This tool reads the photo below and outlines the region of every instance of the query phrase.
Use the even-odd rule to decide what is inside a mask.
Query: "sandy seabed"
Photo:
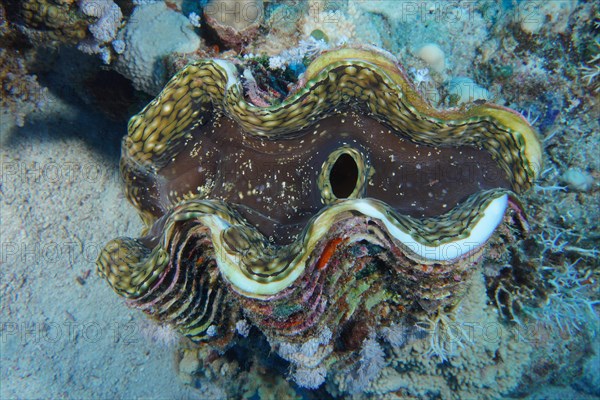
[[[104,243],[118,235],[137,236],[142,223],[123,195],[118,172],[119,138],[125,134],[125,126],[110,123],[75,106],[53,98],[43,112],[31,116],[22,129],[11,124],[12,118],[5,115],[0,119],[1,151],[0,207],[1,225],[0,291],[1,300],[0,361],[0,398],[193,398],[198,397],[178,380],[172,349],[149,341],[146,320],[142,313],[128,308],[124,303],[96,273],[95,260]]]

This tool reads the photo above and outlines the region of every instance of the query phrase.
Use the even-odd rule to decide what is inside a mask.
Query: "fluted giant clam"
[[[374,50],[347,48],[324,53],[310,64],[295,89],[281,104],[261,108],[246,100],[236,65],[216,58],[194,62],[180,71],[151,103],[131,119],[122,150],[121,166],[128,198],[139,211],[146,226],[140,239],[118,238],[109,243],[98,258],[99,271],[115,291],[157,319],[170,324],[193,340],[224,344],[232,339],[236,320],[245,317],[271,341],[282,340],[299,343],[331,331],[330,340],[339,340],[359,315],[373,326],[389,324],[401,316],[459,302],[468,278],[497,227],[503,223],[516,195],[530,188],[540,169],[541,147],[534,130],[518,113],[492,104],[474,104],[459,110],[437,111],[412,86],[396,62],[387,55]],[[351,340],[343,341],[340,351],[351,349]]]

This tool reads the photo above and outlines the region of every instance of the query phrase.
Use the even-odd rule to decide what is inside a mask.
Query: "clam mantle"
[[[359,318],[380,327],[417,312],[456,305],[490,238],[512,208],[517,209],[516,195],[528,189],[540,171],[541,147],[535,131],[520,114],[494,104],[472,104],[465,108],[442,111],[432,108],[414,88],[391,56],[372,49],[347,48],[324,53],[311,63],[293,91],[281,104],[258,108],[245,98],[241,75],[233,62],[215,59],[197,61],[181,70],[152,102],[131,119],[123,144],[121,164],[128,199],[139,211],[146,227],[140,238],[119,238],[108,243],[98,258],[98,270],[115,291],[158,320],[168,323],[195,341],[208,341],[220,345],[232,342],[237,321],[245,317],[271,341],[302,343],[330,331],[333,342],[353,329],[348,322]],[[352,352],[351,346],[337,346],[335,352]]]

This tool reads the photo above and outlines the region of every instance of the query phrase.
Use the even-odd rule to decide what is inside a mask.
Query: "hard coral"
[[[156,94],[165,82],[168,76],[164,60],[174,53],[191,53],[197,51],[201,46],[201,41],[188,20],[184,15],[169,8],[162,2],[143,4],[136,7],[125,28],[119,32],[118,39],[126,44],[123,52],[114,64],[114,68],[120,73],[132,81],[136,89],[152,94]]]
[[[311,37],[321,40],[333,46],[342,44],[350,41],[354,36],[355,26],[351,19],[347,16],[344,10],[333,8],[336,4],[312,0],[308,2],[308,11],[298,23],[298,29],[301,33],[301,37],[304,39]]]
[[[90,24],[88,28],[93,37],[78,44],[79,49],[89,54],[100,54],[101,57],[105,64],[109,64],[111,60],[111,53],[110,48],[106,46],[115,39],[118,30],[120,26],[123,15],[119,6],[111,0],[79,0],[79,6],[80,10],[84,15],[97,19],[94,23]]]
[[[76,43],[85,38],[87,34],[87,28],[89,24],[88,18],[78,12],[77,7],[74,0],[53,1],[49,0],[24,0],[20,5],[20,13],[25,23],[26,27],[34,30],[33,35],[37,34],[41,36],[41,40],[45,38],[65,43]]]

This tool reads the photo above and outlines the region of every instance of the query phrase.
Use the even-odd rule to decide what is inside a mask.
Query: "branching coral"
[[[401,323],[398,324],[394,323],[388,327],[384,327],[380,333],[383,338],[394,348],[399,348],[406,344],[409,335],[409,331],[406,325]]]
[[[538,227],[536,232],[528,237],[513,249],[514,253],[509,262],[501,268],[497,276],[489,275],[490,295],[495,301],[498,308],[508,319],[523,329],[529,322],[536,323],[540,322],[550,328],[556,325],[560,331],[570,332],[575,328],[580,327],[585,319],[592,320],[594,300],[595,277],[590,271],[593,267],[580,261],[590,261],[598,254],[598,250],[573,245],[575,236],[573,231],[548,223],[542,228]]]
[[[579,69],[582,75],[582,79],[587,81],[587,85],[591,87],[595,93],[600,92],[600,85],[598,81],[598,77],[600,76],[600,42],[596,39],[595,45],[597,53],[592,56],[586,63],[586,65],[581,66]]]
[[[468,334],[457,321],[456,313],[456,309],[446,311],[440,308],[431,315],[425,317],[421,320],[417,322],[416,326],[429,334],[430,347],[428,354],[439,358],[441,362],[449,361],[450,357],[455,354],[456,346],[463,348],[465,342],[471,341]]]
[[[537,320],[551,328],[555,327],[571,335],[575,332],[585,330],[595,334],[599,329],[599,323],[598,316],[594,308],[600,301],[592,299],[593,293],[597,288],[589,270],[583,273],[578,270],[576,266],[582,259],[578,259],[575,263],[565,264],[563,268],[551,267],[543,268],[551,274],[546,281],[553,287],[553,292],[549,294],[547,303],[543,307],[525,310]]]
[[[550,254],[558,254],[566,252],[571,252],[583,257],[596,257],[600,255],[600,251],[596,249],[590,249],[572,245],[568,237],[572,232],[564,229],[552,226],[547,226],[540,233],[535,235],[536,240],[542,247],[538,257],[540,265],[544,265]]]
[[[587,82],[588,86],[591,86],[592,84],[600,74],[600,65],[588,66],[584,66],[580,67],[580,71],[582,72],[582,76]],[[600,85],[593,90],[597,93],[600,89]],[[589,61],[591,62],[597,60],[600,56],[598,56],[592,60]]]

